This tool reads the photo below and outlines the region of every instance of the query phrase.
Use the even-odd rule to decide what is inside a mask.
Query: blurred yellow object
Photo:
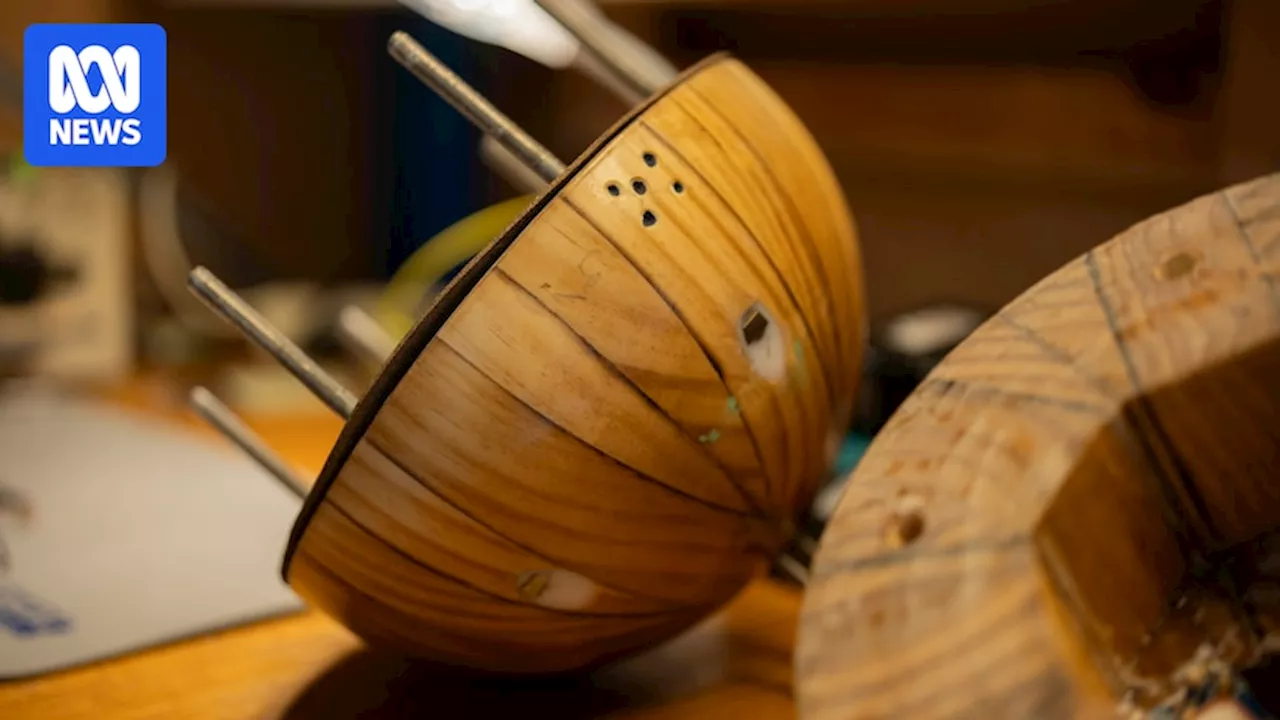
[[[397,341],[409,332],[435,294],[436,287],[448,272],[475,255],[509,226],[533,201],[533,196],[526,195],[489,206],[458,221],[432,238],[411,256],[397,271],[390,281],[375,310],[375,318]]]

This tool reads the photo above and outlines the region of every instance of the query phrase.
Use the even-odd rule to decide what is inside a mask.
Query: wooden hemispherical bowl
[[[1206,696],[1237,691],[1238,673],[1275,652],[1280,634],[1280,268],[1280,174],[1243,183],[1150,218],[1061,268],[1010,303],[951,352],[879,432],[849,480],[817,553],[805,598],[796,661],[798,704],[802,720],[1010,718],[1189,718]]]
[[[826,473],[849,420],[865,328],[858,239],[840,187],[818,147],[792,112],[757,76],[728,56],[714,56],[693,68],[598,139],[504,234],[472,261],[401,344],[342,432],[296,523],[284,561],[284,578],[301,596],[367,639],[443,662],[510,673],[562,671],[599,663],[668,638],[717,608],[771,561]]]

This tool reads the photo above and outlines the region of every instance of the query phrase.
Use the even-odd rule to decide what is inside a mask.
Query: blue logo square
[[[157,24],[36,24],[28,27],[24,36],[24,159],[33,166],[105,167],[151,167],[163,163],[167,154],[167,40],[165,30]]]

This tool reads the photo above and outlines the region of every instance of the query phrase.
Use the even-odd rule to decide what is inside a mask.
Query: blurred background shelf
[[[908,3],[886,0],[603,0],[608,14],[684,66],[720,49],[745,58],[813,129],[844,184],[863,236],[875,320],[934,300],[997,307],[1066,260],[1138,220],[1221,185],[1280,168],[1280,92],[1280,4],[1270,0],[918,0]],[[395,27],[409,30],[566,160],[574,156],[625,110],[605,91],[570,73],[555,73],[502,50],[481,46],[415,19],[389,0],[51,0],[7,3],[0,10],[0,54],[19,60],[22,28],[34,21],[140,19],[164,23],[170,42],[170,158],[190,192],[261,260],[260,274],[325,281],[382,279],[425,238],[481,206],[516,194],[475,161],[475,132],[385,57],[385,38]],[[0,146],[18,146],[17,117],[0,117]]]

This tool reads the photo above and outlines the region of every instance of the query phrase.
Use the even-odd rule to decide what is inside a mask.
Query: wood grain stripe
[[[524,602],[518,587],[518,577],[527,572],[560,566],[585,576],[600,587],[590,611],[606,614],[656,613],[684,607],[685,603],[628,592],[594,577],[586,568],[552,560],[490,528],[405,471],[367,440],[355,447],[344,473],[330,489],[330,504],[371,533],[375,527],[381,539],[427,567],[483,591],[514,601]]]
[[[721,351],[712,349],[712,340],[699,330],[683,307],[698,307],[699,303],[687,304],[668,295],[646,264],[639,262],[637,256],[609,235],[591,216],[576,205],[572,198],[566,196],[560,199],[614,246],[646,279],[679,318],[716,372],[728,394],[736,399],[741,408],[742,422],[750,437],[755,451],[765,462],[764,497],[771,496],[773,487],[780,487],[785,481],[786,468],[790,466],[789,440],[785,436],[778,442],[763,444],[759,438],[766,432],[773,437],[785,433],[785,426],[776,423],[782,412],[781,402],[773,392],[763,393],[770,407],[758,409],[744,391],[744,384],[735,379],[731,380],[725,366],[726,359]],[[757,426],[762,429],[758,432],[752,429]]]
[[[517,281],[500,266],[494,269],[494,275],[518,289],[541,307],[549,316],[553,317],[587,349],[609,373],[632,389],[638,398],[642,399],[685,437],[690,445],[719,467],[726,481],[738,491],[744,502],[751,506],[752,514],[761,517],[767,517],[762,508],[737,480],[738,475],[751,472],[757,468],[727,467],[719,456],[707,450],[707,444],[697,442],[697,436],[712,428],[697,428],[692,434],[687,426],[677,421],[627,374],[605,356],[560,315],[553,310],[536,294]]]
[[[848,392],[851,379],[842,373],[848,365],[839,338],[843,330],[838,328],[834,297],[836,292],[820,272],[821,262],[814,247],[814,238],[802,219],[794,201],[760,154],[760,150],[748,140],[739,128],[692,86],[686,86],[672,95],[667,105],[673,111],[665,116],[646,115],[645,123],[651,127],[658,125],[670,115],[678,114],[700,130],[705,142],[695,147],[704,152],[718,151],[725,163],[733,166],[728,173],[717,173],[712,187],[742,187],[748,195],[759,195],[749,208],[764,215],[760,222],[774,226],[756,233],[772,232],[769,252],[771,257],[780,256],[789,261],[787,274],[775,267],[781,277],[788,277],[805,289],[803,305],[792,292],[793,302],[804,309],[811,328],[810,333],[829,361],[823,363],[832,400]],[[718,132],[713,132],[706,116],[715,117]],[[733,152],[725,144],[731,138],[737,139]],[[805,261],[791,253],[797,247]],[[750,181],[758,176],[761,180],[753,186]]]
[[[790,339],[803,349],[793,361],[806,366],[803,374],[819,384],[818,397],[826,397],[832,405],[834,396],[812,327],[773,259],[764,246],[716,186],[712,183],[681,153],[642,120],[639,124],[651,139],[663,148],[670,164],[670,157],[692,173],[692,181],[686,181],[687,192],[683,196],[699,210],[694,216],[705,218],[716,230],[723,242],[715,243],[705,234],[685,226],[680,213],[664,213],[692,239],[697,238],[707,247],[721,245],[733,248],[746,271],[755,282],[742,283],[741,290],[750,295],[752,286],[764,291],[760,293],[788,328],[804,339]],[[775,502],[790,504],[802,489],[815,483],[823,472],[822,455],[811,447],[805,448],[804,457],[812,462],[803,465],[800,474]],[[825,439],[829,430],[830,410],[810,402],[799,430],[801,437]],[[704,191],[712,196],[712,202],[703,205],[698,198]],[[744,236],[750,240],[750,244],[739,242],[738,238]],[[785,296],[780,298],[774,286]],[[736,227],[730,228],[727,221],[731,221]],[[723,212],[727,217],[716,217]]]
[[[764,242],[760,233],[746,221],[743,211],[730,203],[721,188],[721,173],[717,173],[713,181],[710,170],[702,168],[677,148],[658,128],[656,118],[641,120],[640,125],[651,132],[653,137],[672,155],[693,172],[699,186],[711,193],[718,204],[727,210],[734,222],[750,240],[768,267],[766,271],[757,266],[748,252],[736,243],[744,261],[762,285],[775,284],[782,290],[801,323],[808,345],[816,348],[817,364],[823,378],[827,397],[833,403],[837,393],[830,365],[839,363],[838,358],[830,348],[829,338],[834,339],[827,326],[821,334],[814,330],[817,326],[812,318],[811,304],[801,302],[792,286],[795,281],[788,281],[788,276],[804,276],[799,272],[783,273],[777,257],[781,249],[777,241]],[[694,122],[710,138],[706,144],[723,150],[702,124]],[[732,229],[720,227],[727,237],[735,238],[737,234]],[[820,359],[823,355],[835,359],[831,362],[824,362]],[[770,273],[769,282],[765,281],[764,272]],[[783,236],[790,238],[800,233]],[[830,320],[820,315],[819,320]],[[714,221],[714,215],[707,215]]]

